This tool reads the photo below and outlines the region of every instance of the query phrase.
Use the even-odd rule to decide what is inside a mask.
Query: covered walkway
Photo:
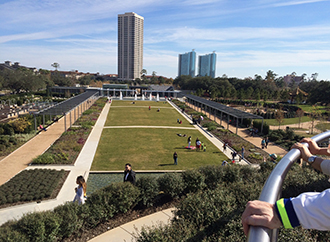
[[[219,118],[220,122],[220,125],[222,125],[222,121],[226,119],[227,117],[227,129],[229,129],[229,124],[232,123],[236,125],[236,135],[238,131],[238,123],[243,123],[243,119],[262,119],[262,123],[261,130],[262,133],[263,125],[263,117],[253,114],[236,109],[213,101],[209,100],[193,95],[187,94],[186,97],[186,103],[191,104],[201,110],[198,111],[204,111],[209,113],[209,114],[214,116],[214,119]]]

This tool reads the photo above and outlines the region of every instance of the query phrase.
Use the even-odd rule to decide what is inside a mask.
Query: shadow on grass
[[[171,164],[160,164],[157,166],[171,166],[175,164],[173,163],[169,163]]]

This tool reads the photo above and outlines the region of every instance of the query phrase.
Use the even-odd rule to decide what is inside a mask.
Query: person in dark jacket
[[[133,171],[130,163],[126,163],[125,165],[124,176],[124,182],[131,182],[134,186],[136,182],[136,179],[135,172]]]

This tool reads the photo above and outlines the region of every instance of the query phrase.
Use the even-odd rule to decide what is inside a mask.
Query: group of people
[[[73,202],[77,202],[79,205],[84,204],[87,197],[86,190],[87,192],[87,184],[83,176],[78,176],[76,180],[77,187],[75,187],[75,196]],[[124,174],[124,178],[123,181],[132,183],[134,186],[136,183],[136,175],[134,171],[133,172],[132,167],[130,163],[126,163],[125,166]]]
[[[268,137],[264,138],[263,138],[261,142],[261,145],[262,149],[266,148],[267,149],[269,142],[269,141]]]

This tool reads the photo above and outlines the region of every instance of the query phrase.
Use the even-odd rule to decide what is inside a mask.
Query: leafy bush
[[[205,179],[204,178],[204,183],[205,183],[208,189],[214,189],[220,184],[223,182],[224,171],[223,167],[219,166],[213,166],[209,165],[211,166],[207,166],[201,167],[199,168],[199,172],[204,175]]]
[[[27,237],[25,235],[14,229],[11,223],[6,223],[0,227],[0,242],[11,242],[24,241],[28,241]]]
[[[89,196],[86,202],[86,207],[84,213],[85,213],[84,218],[86,222],[89,227],[94,227],[100,223],[107,220],[111,218],[116,214],[121,213],[125,213],[137,204],[140,193],[138,188],[127,181],[126,183],[114,183],[96,192]]]
[[[59,233],[58,233],[60,238],[64,238],[68,237],[74,233],[75,232],[79,231],[83,224],[83,220],[78,216],[80,213],[79,207],[80,208],[83,206],[80,206],[76,203],[69,202],[67,203],[59,206],[54,209],[54,213],[59,217],[61,222],[59,228]]]
[[[159,188],[157,180],[152,177],[148,176],[141,176],[137,181],[136,186],[139,188],[140,192],[140,203],[144,206],[148,207],[153,206],[153,203],[155,198],[159,193]]]
[[[185,187],[185,193],[196,192],[199,190],[201,190],[206,186],[204,180],[205,182],[205,179],[204,175],[197,170],[193,169],[195,170],[188,170],[182,173],[182,176]]]
[[[162,176],[158,178],[158,182],[160,191],[162,191],[166,194],[170,195],[173,198],[179,197],[182,193],[184,189],[183,179],[179,173],[167,173]]]

